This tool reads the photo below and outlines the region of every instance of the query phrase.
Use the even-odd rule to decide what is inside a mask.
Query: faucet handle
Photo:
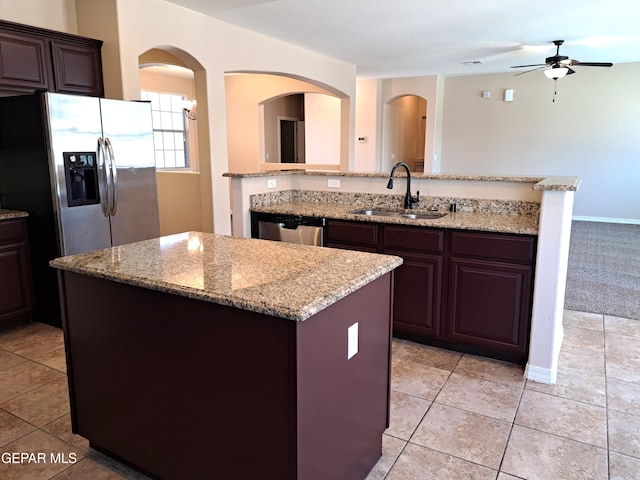
[[[415,204],[419,203],[420,199],[419,197],[420,193],[418,190],[415,197],[411,196],[410,195],[409,202],[409,208],[412,208],[412,205]]]

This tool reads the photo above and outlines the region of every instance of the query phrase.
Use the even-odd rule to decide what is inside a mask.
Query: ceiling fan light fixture
[[[544,73],[547,78],[556,80],[563,77],[567,75],[569,71],[569,68],[555,65],[552,67],[544,70]]]

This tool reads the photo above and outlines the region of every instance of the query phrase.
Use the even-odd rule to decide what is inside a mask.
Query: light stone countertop
[[[533,183],[533,190],[550,191],[576,191],[580,185],[581,177],[575,176],[531,176],[509,175],[471,174],[455,174],[410,172],[413,179],[449,180],[470,181],[487,181]],[[328,170],[284,169],[282,170],[270,170],[259,172],[252,172],[236,173],[228,172],[223,174],[224,177],[235,178],[246,178],[291,175],[300,175],[354,177],[389,178],[389,173],[379,172],[348,172],[336,170]],[[405,172],[400,172],[397,177],[402,177]]]
[[[393,256],[309,246],[196,232],[187,232],[87,253],[54,259],[49,263],[54,268],[118,282],[297,321],[303,321],[349,294],[401,265],[403,259]]]
[[[424,226],[438,228],[470,230],[533,235],[538,235],[538,215],[505,214],[482,212],[449,212],[443,217],[436,219],[409,219],[396,216],[392,217],[380,216],[369,216],[350,213],[363,207],[357,205],[325,202],[314,202],[293,201],[272,204],[265,206],[253,206],[250,211],[258,212],[297,215],[332,219],[368,222],[397,224],[415,226]],[[420,213],[420,209],[406,210],[412,213]]]
[[[0,221],[18,218],[28,217],[28,212],[18,211],[14,210],[0,209]]]

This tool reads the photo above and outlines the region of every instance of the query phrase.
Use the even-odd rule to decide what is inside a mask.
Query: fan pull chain
[[[558,78],[554,79],[554,93],[552,101],[552,103],[555,103],[555,98],[557,94],[557,79]]]

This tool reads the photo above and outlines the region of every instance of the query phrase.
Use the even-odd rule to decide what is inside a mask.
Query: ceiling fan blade
[[[604,67],[610,67],[614,64],[607,62],[588,62],[572,61],[571,64],[573,66],[585,66]]]
[[[527,73],[539,70],[544,68],[548,66],[546,64],[542,64],[539,66],[536,67],[538,68],[535,68],[525,71],[517,73],[514,76],[522,75]],[[534,66],[533,64],[532,66]]]
[[[575,72],[574,70],[569,67],[567,67],[568,70],[567,75],[574,74]]]
[[[534,67],[545,66],[548,64],[534,64],[530,65],[524,65],[512,66],[509,68],[519,68]]]

